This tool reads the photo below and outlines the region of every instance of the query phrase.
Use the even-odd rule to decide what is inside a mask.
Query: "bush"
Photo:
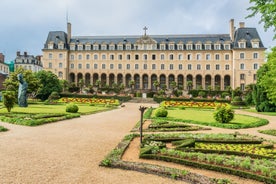
[[[236,96],[233,98],[233,102],[232,100],[231,105],[236,106],[245,106],[246,104],[242,99],[240,96]]]
[[[72,103],[68,104],[66,106],[66,112],[75,113],[77,113],[79,109],[77,105]]]
[[[168,112],[165,108],[161,107],[161,108],[156,109],[155,114],[156,117],[167,117],[168,113]]]
[[[231,121],[234,117],[234,111],[229,107],[224,107],[220,106],[222,107],[217,107],[215,112],[214,113],[214,119],[219,122],[222,123],[227,123]]]
[[[200,91],[198,94],[198,96],[205,97],[206,95],[207,94],[203,91]]]
[[[48,100],[58,100],[60,97],[58,92],[52,92],[48,98]]]
[[[13,107],[14,107],[16,99],[15,94],[15,92],[13,91],[6,91],[4,92],[3,93],[3,101],[4,105],[8,111],[9,113]]]
[[[238,102],[242,101],[242,98],[239,96],[235,96],[233,99],[234,102]]]

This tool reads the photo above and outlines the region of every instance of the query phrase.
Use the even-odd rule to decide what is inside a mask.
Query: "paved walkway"
[[[117,169],[110,169],[97,166],[103,158],[107,155],[134,126],[140,117],[139,104],[132,104],[128,103],[126,107],[115,110],[102,113],[84,116],[80,118],[34,127],[19,126],[1,122],[0,125],[9,129],[9,131],[0,133],[0,184],[10,183],[25,184],[54,184],[58,183],[71,184],[142,184],[148,183],[157,184],[180,183],[180,181],[173,181],[170,179],[142,173]]]
[[[170,179],[132,171],[127,171],[116,169],[103,168],[98,166],[99,162],[103,159],[134,126],[140,118],[139,106],[142,104],[126,103],[126,107],[115,110],[102,113],[84,116],[80,118],[63,121],[44,125],[36,127],[28,127],[9,124],[0,122],[1,125],[9,129],[9,131],[0,133],[0,184],[13,183],[26,183],[30,184],[34,183],[38,183],[42,184],[47,183],[79,183],[84,184],[88,183],[103,184],[140,184],[150,183],[154,184],[171,183],[184,183],[180,181],[174,181]],[[260,129],[272,128],[276,128],[276,117],[262,116],[270,120],[270,124]],[[238,130],[242,133],[248,133],[258,135],[260,134],[256,132],[257,128],[250,129]],[[214,128],[211,132],[234,132],[237,130],[229,130]],[[271,136],[267,137],[262,135],[263,137],[275,140],[275,137]],[[152,106],[149,104],[144,104],[146,106]]]

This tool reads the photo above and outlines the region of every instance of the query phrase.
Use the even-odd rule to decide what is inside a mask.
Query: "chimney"
[[[239,22],[239,28],[244,28],[245,26],[245,22]]]
[[[231,19],[230,22],[230,38],[233,42],[234,38],[234,34],[235,30],[234,23],[234,19]]]
[[[35,57],[37,58],[36,59],[39,61],[41,61],[41,56],[39,55]]]
[[[67,42],[69,45],[71,38],[71,23],[68,22],[67,25]]]
[[[27,52],[24,52],[24,56],[27,57]]]
[[[17,51],[16,54],[16,56],[20,56],[20,51]]]

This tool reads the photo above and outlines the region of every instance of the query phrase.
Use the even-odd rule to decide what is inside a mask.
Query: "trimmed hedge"
[[[162,160],[164,161],[177,163],[181,164],[198,168],[211,170],[234,175],[238,176],[255,180],[267,183],[268,184],[275,184],[276,182],[276,180],[272,178],[269,178],[264,176],[256,175],[256,174],[240,170],[228,167],[213,165],[205,163],[202,163],[194,161],[181,159],[180,158],[176,158],[164,155],[159,155],[147,154],[143,154],[145,155],[141,155],[141,158],[149,159]]]

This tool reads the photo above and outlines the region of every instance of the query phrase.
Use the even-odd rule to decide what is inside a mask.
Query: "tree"
[[[38,91],[37,97],[42,100],[44,100],[48,99],[49,95],[54,91],[59,93],[62,91],[62,87],[58,78],[55,74],[50,71],[45,71],[44,70],[37,72],[35,75],[39,81],[39,82],[41,85]]]
[[[265,31],[269,28],[272,27],[275,33],[276,31],[276,1],[274,0],[250,0],[250,3],[254,3],[255,4],[247,9],[252,11],[252,13],[246,17],[249,18],[259,14],[261,15],[261,21],[260,19],[259,23],[264,23],[264,27]],[[276,33],[274,36],[274,39],[276,39]]]
[[[3,94],[3,102],[5,107],[6,107],[8,111],[9,113],[14,106],[16,100],[15,93],[14,91],[4,91]]]
[[[261,84],[261,81],[265,80],[263,79],[269,71],[269,67],[267,63],[266,64],[262,65],[258,71],[257,72],[257,82],[255,86],[253,86],[253,96],[252,96],[254,101],[255,107],[258,112],[275,112],[276,108],[276,105],[273,103],[271,103],[268,97],[266,87]]]
[[[191,80],[190,80],[188,81],[187,82],[187,86],[189,92],[192,88],[193,84]]]
[[[153,83],[153,87],[154,85],[156,92],[160,84],[159,81],[155,80]]]
[[[245,101],[247,105],[254,105],[253,95],[253,91],[255,84],[250,84],[248,85],[247,86],[246,84],[244,93],[245,97]]]
[[[62,92],[64,92],[68,90],[70,85],[69,86],[69,82],[66,80],[59,80],[60,84],[62,87]]]
[[[272,52],[268,54],[268,56],[267,63],[265,64],[267,68],[267,70],[261,77],[259,81],[261,86],[263,86],[265,89],[267,93],[267,96],[271,101],[273,103],[276,105],[276,47],[274,47],[273,49],[272,47]]]
[[[85,83],[84,80],[85,79],[80,79],[78,83],[78,84],[80,88],[80,92],[81,94]]]
[[[26,70],[20,67],[21,68],[16,69],[15,71],[10,73],[8,78],[3,82],[3,84],[6,89],[6,90],[15,91],[15,92],[17,96],[19,83],[17,76],[20,72],[23,76],[24,80],[28,83],[28,87],[27,92],[28,94],[33,93],[35,93],[36,94],[40,86],[39,80],[38,80],[32,72],[31,70]]]

